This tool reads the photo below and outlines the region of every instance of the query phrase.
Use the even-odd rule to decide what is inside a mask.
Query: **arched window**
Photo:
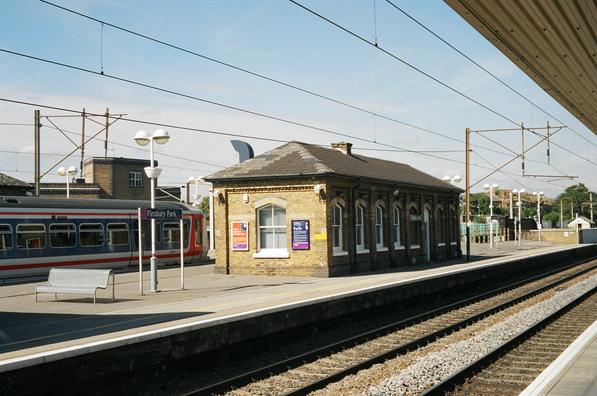
[[[384,248],[384,235],[383,237],[384,229],[384,224],[383,220],[384,216],[384,208],[380,205],[376,205],[375,228],[376,249]]]
[[[286,250],[287,246],[286,231],[286,211],[284,208],[274,205],[268,205],[258,209],[259,246],[259,250],[270,249],[279,249]]]
[[[446,240],[445,235],[446,224],[446,220],[444,214],[444,210],[440,207],[437,211],[437,218],[438,222],[437,233],[437,242],[440,243],[445,244]]]
[[[396,206],[394,208],[393,220],[394,234],[394,245],[395,249],[396,249],[402,246],[402,237],[401,235],[402,229],[401,225],[402,221],[402,213],[400,207]]]
[[[459,218],[456,214],[456,212],[452,207],[450,210],[449,220],[451,233],[451,242],[457,243],[455,242],[457,242],[460,235],[460,231]]]
[[[332,226],[333,234],[332,232],[333,240],[333,251],[343,251],[343,240],[342,211],[342,206],[337,204],[333,206],[332,215]]]
[[[355,230],[355,236],[356,246],[357,250],[365,250],[365,237],[364,228],[365,208],[360,205],[356,205]]]
[[[416,208],[412,207],[409,212],[409,227],[410,227],[409,231],[410,245],[413,246],[420,246],[420,231],[421,219]]]

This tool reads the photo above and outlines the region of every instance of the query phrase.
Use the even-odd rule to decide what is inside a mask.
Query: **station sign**
[[[165,209],[145,208],[141,208],[141,218],[144,219],[172,220],[180,220],[182,217],[182,209]]]

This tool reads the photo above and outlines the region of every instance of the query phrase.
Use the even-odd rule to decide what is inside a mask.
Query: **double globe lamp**
[[[150,191],[151,197],[151,208],[155,209],[155,182],[161,173],[162,169],[154,166],[154,142],[162,145],[168,142],[170,138],[168,132],[163,129],[158,129],[151,134],[142,130],[136,133],[135,138],[136,143],[141,146],[145,146],[150,145],[150,166],[144,168],[145,172],[151,183]],[[155,225],[155,219],[151,219],[151,247],[150,270],[150,274],[151,292],[157,292],[157,259],[155,256],[155,242],[156,238]]]
[[[78,169],[74,166],[71,166],[67,168],[63,167],[60,167],[57,172],[59,176],[66,176],[66,198],[70,198],[70,178],[77,174]]]

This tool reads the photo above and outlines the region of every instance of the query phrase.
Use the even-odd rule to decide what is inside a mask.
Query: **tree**
[[[470,214],[473,221],[478,221],[482,218],[488,217],[490,213],[489,204],[490,206],[490,201],[488,193],[474,193],[470,195],[471,209]],[[497,206],[494,201],[493,210],[494,215],[500,214],[504,214],[505,210]]]
[[[200,209],[209,219],[209,212],[210,214],[209,207],[209,196],[208,198],[207,196],[202,198],[200,204],[199,202],[198,209]]]
[[[591,192],[582,182],[565,189],[563,193],[559,195],[554,203],[554,206],[559,208],[561,201],[565,219],[573,218],[575,213],[588,217],[590,216],[590,198]],[[571,210],[571,205],[572,207],[572,213]]]

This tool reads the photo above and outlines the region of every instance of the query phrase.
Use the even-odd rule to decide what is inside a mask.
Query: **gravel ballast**
[[[566,305],[587,291],[597,286],[597,274],[590,278],[562,291],[558,291],[553,297],[523,310],[517,314],[469,339],[461,341],[443,350],[425,355],[396,375],[383,381],[377,385],[371,387],[363,394],[369,396],[415,394],[420,393],[450,376],[499,346]]]

